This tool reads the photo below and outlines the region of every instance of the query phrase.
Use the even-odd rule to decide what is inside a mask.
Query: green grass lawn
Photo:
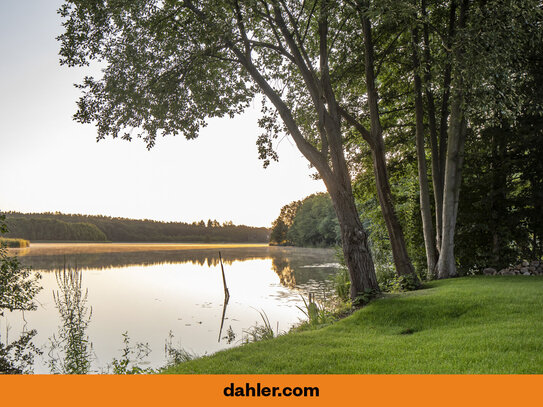
[[[263,341],[220,352],[168,368],[164,373],[261,374],[336,374],[435,373],[450,374],[543,373],[543,277],[509,276],[472,277],[430,282],[418,291],[385,296],[346,318],[320,329],[290,333],[271,340]]]

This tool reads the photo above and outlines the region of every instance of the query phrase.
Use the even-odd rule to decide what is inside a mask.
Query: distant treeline
[[[317,193],[309,196],[301,201],[295,201],[283,207],[278,218],[273,223],[270,238],[270,244],[273,245],[311,247],[325,247],[339,245],[341,240],[340,233],[339,224],[329,195],[325,193]]]
[[[101,216],[64,214],[60,213],[33,213],[29,214],[14,212],[5,212],[9,232],[4,236],[9,237],[26,239],[32,241],[101,241],[124,242],[268,242],[269,229],[237,225],[228,222],[221,224],[215,220],[210,220],[191,223],[177,222],[162,222],[151,220],[139,220]]]

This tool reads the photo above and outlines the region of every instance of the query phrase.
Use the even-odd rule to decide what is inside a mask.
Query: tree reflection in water
[[[141,367],[148,363],[146,359],[151,351],[149,344],[139,342],[132,346],[127,332],[123,333],[123,347],[120,358],[115,358],[104,368],[91,370],[92,362],[96,359],[93,349],[93,345],[87,334],[87,329],[90,323],[92,315],[92,308],[87,306],[88,289],[82,290],[82,271],[75,269],[65,269],[63,271],[55,270],[58,290],[53,290],[53,298],[61,320],[58,333],[50,338],[48,366],[51,373],[58,374],[86,374],[98,372],[108,374],[143,374],[157,372],[153,369]],[[170,333],[165,346],[165,352],[167,359],[167,365],[189,360],[196,356],[173,344],[173,333]]]
[[[49,339],[50,351],[46,361],[52,373],[111,373],[111,363],[101,368],[97,365],[97,361],[87,329],[92,319],[96,319],[87,300],[87,290],[82,286],[81,275],[89,270],[118,269],[122,267],[189,263],[203,266],[197,270],[215,271],[221,260],[216,249],[190,250],[177,251],[147,251],[120,253],[79,253],[70,255],[70,262],[77,261],[78,267],[74,270],[58,270],[58,265],[62,263],[64,256],[60,254],[44,255],[34,255],[30,253],[24,257],[28,263],[45,275],[49,274],[54,292],[55,308],[60,315],[59,332]],[[244,249],[238,248],[221,249],[222,260],[226,266],[231,266],[234,283],[239,281],[245,271],[242,267],[238,268],[236,262],[255,260],[255,273],[271,273],[275,275],[270,281],[270,289],[267,293],[273,301],[277,300],[295,307],[300,300],[298,294],[304,295],[316,293],[316,297],[328,297],[328,279],[334,269],[334,258],[333,251],[329,249],[306,249],[279,247],[257,247]],[[233,328],[238,329],[238,325],[228,326],[226,319],[230,318],[237,306],[224,301],[222,312],[216,316],[219,343],[233,344],[237,339]],[[121,355],[121,360],[133,357],[133,352],[126,355]],[[179,352],[167,352],[166,357],[176,356]],[[159,364],[158,358],[153,356],[155,366]],[[217,330],[212,335],[216,344]],[[134,369],[127,368],[127,372],[133,373]],[[141,361],[133,361],[138,365]],[[153,277],[148,273],[146,277]]]
[[[290,288],[296,288],[296,280],[294,270],[291,266],[288,257],[279,256],[277,257],[272,257],[272,267],[274,271],[278,276],[280,280],[281,285]]]

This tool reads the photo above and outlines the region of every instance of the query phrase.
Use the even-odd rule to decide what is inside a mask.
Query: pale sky
[[[211,121],[196,140],[185,140],[182,136],[161,138],[150,152],[141,139],[128,142],[118,139],[109,139],[96,142],[96,129],[91,125],[82,125],[72,120],[80,93],[74,87],[89,70],[60,67],[58,53],[59,44],[54,38],[62,32],[61,20],[56,11],[62,2],[58,0],[0,0],[0,210],[30,212],[59,211],[66,213],[98,214],[121,217],[190,222],[208,218],[255,226],[269,226],[284,205],[313,193],[325,190],[323,183],[309,178],[313,171],[289,138],[284,138],[277,147],[279,162],[274,162],[265,170],[258,158],[256,139],[261,132],[257,125],[260,104],[256,102],[246,113],[233,119],[225,118]]]

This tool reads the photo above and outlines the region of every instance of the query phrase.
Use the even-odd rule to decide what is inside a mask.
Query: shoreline
[[[111,253],[128,252],[151,251],[168,251],[191,250],[220,249],[237,248],[258,248],[269,247],[268,243],[159,243],[155,242],[143,243],[101,243],[33,243],[31,242],[29,247],[23,248],[8,248],[8,254],[17,256],[66,254],[87,253]]]

